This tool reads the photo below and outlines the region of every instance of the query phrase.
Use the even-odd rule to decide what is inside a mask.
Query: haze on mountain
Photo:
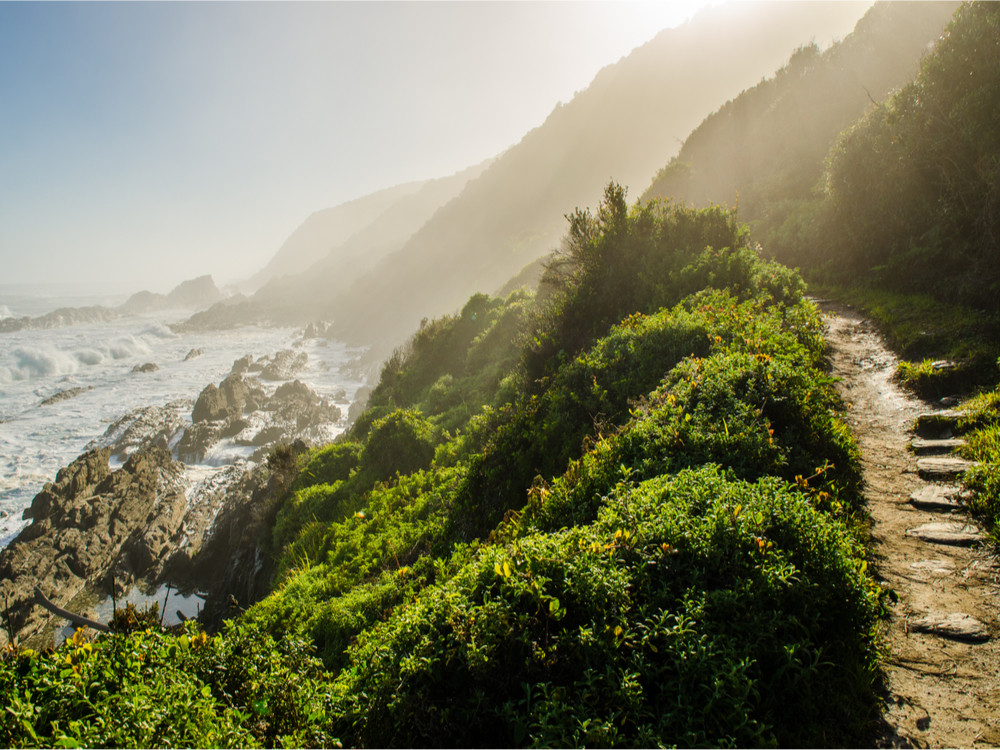
[[[792,235],[823,176],[828,154],[841,132],[918,73],[922,55],[931,48],[961,3],[951,2],[891,3],[878,3],[867,12],[850,35],[823,52],[814,44],[801,45],[778,71],[712,113],[686,139],[678,154],[661,169],[641,197],[645,200],[663,198],[703,207],[715,204],[738,207],[740,219],[749,223],[767,251],[787,259],[793,245],[799,245]]]
[[[336,334],[352,342],[390,346],[411,333],[421,319],[456,310],[475,291],[493,292],[525,267],[557,248],[566,228],[565,215],[580,207],[596,205],[609,178],[636,189],[648,184],[656,170],[676,152],[683,138],[711,111],[784,63],[795,48],[814,37],[847,34],[869,3],[741,3],[703,10],[685,25],[664,31],[617,63],[602,70],[587,89],[553,111],[545,122],[503,153],[447,203],[431,211],[424,222],[394,248],[388,242],[367,254],[353,238],[345,242],[333,232],[330,253],[300,275],[270,284],[241,305],[218,308],[191,321],[198,325],[229,325],[239,319],[304,320],[320,317],[333,319]],[[358,258],[371,259],[384,256],[369,270],[356,276]],[[379,233],[377,219],[364,230]]]

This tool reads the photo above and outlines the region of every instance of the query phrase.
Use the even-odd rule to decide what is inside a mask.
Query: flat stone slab
[[[917,465],[919,475],[925,478],[951,478],[955,477],[978,464],[959,458],[941,457],[918,458]]]
[[[955,485],[926,484],[914,491],[909,498],[910,503],[919,509],[935,511],[951,511],[961,509],[964,505],[962,494],[962,488]]]
[[[919,571],[926,572],[938,575],[949,575],[953,573],[955,569],[955,565],[951,560],[944,558],[930,559],[915,562],[910,564],[911,568]]]
[[[914,631],[929,633],[956,640],[979,643],[989,640],[989,632],[984,624],[970,615],[963,613],[952,613],[946,614],[932,613],[920,618],[909,622],[909,628]]]
[[[932,439],[916,438],[911,441],[910,446],[911,450],[916,454],[920,455],[931,454],[941,454],[953,451],[966,444],[964,440],[960,438]]]
[[[979,529],[974,525],[955,522],[932,522],[913,529],[907,530],[906,534],[930,543],[943,544],[955,546],[970,546],[982,541],[983,537]]]

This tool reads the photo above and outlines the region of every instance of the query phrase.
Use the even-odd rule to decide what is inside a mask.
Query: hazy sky
[[[586,87],[600,68],[614,62],[664,29],[688,18],[703,2],[446,2],[0,3],[0,279],[4,283],[113,281],[126,290],[146,288],[164,292],[183,279],[211,272],[219,283],[250,275],[267,261],[294,228],[312,212],[391,185],[450,174],[501,152],[543,121],[556,105]]]

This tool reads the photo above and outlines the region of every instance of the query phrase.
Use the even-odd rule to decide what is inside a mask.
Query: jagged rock
[[[154,363],[148,362],[143,364],[134,366],[131,372],[134,373],[150,373],[160,370],[159,366]]]
[[[326,338],[329,334],[332,328],[332,323],[327,321],[317,321],[307,325],[303,332],[303,339],[318,338]]]
[[[197,552],[181,551],[173,558],[170,570],[172,577],[179,579],[187,586],[208,592],[203,617],[210,623],[221,624],[222,620],[232,617],[230,602],[234,596],[245,607],[265,596],[271,576],[270,560],[263,552],[262,546],[268,539],[278,501],[286,491],[291,477],[262,464],[240,472],[235,469],[216,480],[215,501],[206,502],[204,508],[215,508],[214,520],[202,546]],[[293,458],[305,451],[306,447],[300,440],[290,444]],[[204,493],[209,498],[214,490],[210,489]]]
[[[41,492],[36,495],[30,506],[23,511],[22,519],[38,522],[49,519],[53,514],[60,512],[65,501],[73,496],[84,494],[91,495],[93,490],[111,473],[108,464],[110,451],[106,448],[89,451],[82,455],[75,461],[59,471],[54,482],[45,484]]]
[[[240,417],[245,408],[251,411],[255,410],[260,402],[266,397],[263,391],[255,381],[244,379],[241,375],[233,373],[226,377],[217,387],[210,383],[200,394],[191,413],[193,423],[231,419]]]
[[[922,438],[916,438],[911,441],[910,446],[913,452],[919,455],[948,453],[955,450],[965,445],[965,440],[960,438],[928,439]]]
[[[258,432],[250,441],[250,445],[256,447],[260,447],[280,441],[286,437],[287,432],[285,428],[279,425],[272,425]]]
[[[33,521],[0,554],[0,591],[9,601],[12,620],[22,638],[37,634],[49,620],[48,614],[33,606],[33,589],[37,585],[46,596],[61,606],[82,593],[86,586],[96,584],[117,567],[128,569],[133,576],[146,575],[168,555],[174,544],[177,524],[187,505],[183,469],[162,446],[151,445],[131,455],[119,470],[109,470],[110,448],[101,448],[84,454],[57,474],[56,481],[45,486],[24,515]]]
[[[207,308],[223,299],[224,295],[217,287],[209,274],[189,280],[183,281],[166,296],[166,302],[169,306],[200,309]]]
[[[339,407],[330,404],[300,381],[296,380],[280,385],[267,403],[266,409],[276,412],[278,416],[287,421],[294,421],[299,429],[321,422],[335,422],[340,419],[341,413]]]
[[[260,374],[261,379],[274,380],[289,380],[304,369],[308,361],[308,355],[304,352],[295,352],[289,349],[277,352],[274,356],[263,368]]]
[[[178,456],[181,460],[190,463],[199,463],[204,459],[211,447],[217,443],[227,429],[227,423],[216,421],[212,422],[198,422],[191,425],[186,428],[176,448]]]
[[[913,529],[907,530],[906,534],[928,542],[956,546],[970,546],[982,541],[983,537],[979,529],[974,525],[955,522],[932,522]]]
[[[188,361],[197,357],[202,356],[204,352],[201,348],[192,348],[188,352],[183,361]]]
[[[932,458],[922,458],[917,461],[918,474],[925,479],[943,479],[957,477],[977,464],[958,458],[930,457]]]
[[[190,400],[177,400],[162,407],[148,406],[133,410],[124,415],[110,425],[102,436],[87,445],[88,450],[106,447],[111,449],[111,455],[120,458],[124,458],[145,446],[155,443],[172,444],[186,424],[182,414],[191,408]]]
[[[95,323],[112,321],[120,317],[120,313],[116,310],[100,306],[90,306],[78,308],[61,308],[37,317],[4,318],[0,320],[0,332],[14,332],[29,329],[48,329],[82,323]]]
[[[925,632],[956,640],[980,643],[989,640],[989,631],[983,623],[970,615],[963,613],[931,613],[909,623],[910,629],[919,632]]]
[[[248,354],[234,361],[230,374],[242,375],[249,371],[250,368],[253,363],[253,356]]]
[[[910,501],[915,507],[926,510],[943,511],[957,510],[963,507],[962,499],[962,488],[955,485],[949,485],[927,484],[914,491],[910,497]]]
[[[88,386],[84,387],[73,387],[56,393],[40,402],[39,406],[46,406],[72,398],[88,391],[93,390],[93,386]]]

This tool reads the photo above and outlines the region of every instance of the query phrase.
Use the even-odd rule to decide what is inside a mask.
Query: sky
[[[596,73],[669,27],[682,23],[710,0],[561,2],[0,2],[0,284],[74,284],[128,292],[144,289],[165,293],[182,280],[210,273],[220,285],[248,277],[266,263],[287,237],[311,213],[393,185],[448,175],[501,153],[590,83]]]

